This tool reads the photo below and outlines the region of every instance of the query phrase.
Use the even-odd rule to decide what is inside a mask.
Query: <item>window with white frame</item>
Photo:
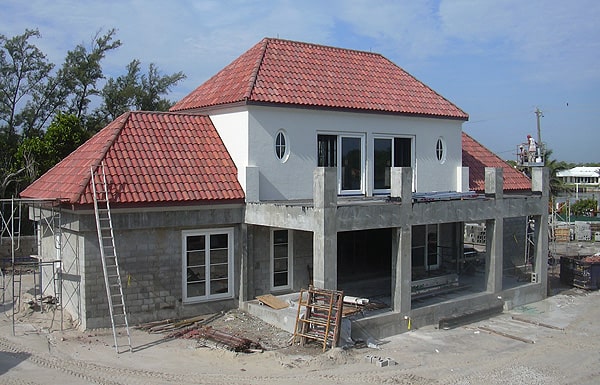
[[[319,167],[338,167],[338,178],[341,193],[362,193],[364,189],[364,185],[363,180],[365,172],[365,164],[363,135],[323,135],[319,134],[317,138],[317,161]]]
[[[233,251],[233,229],[228,229],[218,229],[191,231],[184,231],[182,237],[183,249],[183,302],[198,302],[206,300],[233,298]]]
[[[280,130],[276,135],[275,140],[275,155],[282,163],[286,161],[288,157],[289,151],[287,142],[287,138],[284,131]]]
[[[271,232],[271,261],[270,265],[271,277],[271,290],[279,290],[290,289],[292,286],[293,259],[292,261],[292,231],[281,229],[273,229]]]
[[[391,187],[391,167],[412,167],[412,139],[407,137],[383,137],[374,139],[373,149],[374,153],[373,166],[373,185],[375,190],[389,190]]]

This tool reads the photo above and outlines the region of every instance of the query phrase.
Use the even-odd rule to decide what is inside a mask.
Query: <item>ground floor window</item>
[[[210,230],[188,231],[183,232],[183,301],[192,302],[233,297],[233,229],[214,229]]]
[[[293,232],[288,230],[273,229],[271,233],[271,275],[271,290],[277,290],[290,289],[292,280],[292,236]]]
[[[428,225],[421,225],[413,226],[412,231],[412,267],[413,271],[421,271],[426,272],[432,270],[438,269],[440,265],[440,256],[438,244],[438,224],[430,224]]]

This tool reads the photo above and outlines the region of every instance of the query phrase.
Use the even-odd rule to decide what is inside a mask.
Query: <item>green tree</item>
[[[26,138],[20,146],[17,154],[17,158],[22,164],[28,156],[35,160],[35,177],[44,173],[67,156],[88,139],[89,135],[81,123],[80,119],[76,115],[59,113],[53,120],[42,137],[36,137]]]
[[[99,95],[100,91],[97,87],[100,80],[104,78],[101,62],[109,51],[113,50],[121,46],[120,40],[114,40],[116,32],[115,29],[111,29],[101,37],[99,31],[94,37],[89,49],[80,44],[75,49],[68,52],[65,61],[59,75],[64,85],[69,91],[70,98],[68,107],[68,111],[73,114],[84,122],[91,101],[90,97],[94,95]]]
[[[182,72],[178,72],[171,75],[160,75],[158,68],[152,62],[149,66],[146,74],[141,72],[141,64],[139,60],[133,60],[127,65],[127,74],[114,78],[109,78],[101,92],[103,102],[102,106],[94,112],[100,127],[115,119],[125,112],[132,110],[157,111],[165,111],[169,109],[173,103],[162,97],[169,92],[171,88],[186,77]]]
[[[47,91],[56,89],[56,79],[50,76],[54,65],[49,63],[45,55],[34,45],[29,40],[40,37],[39,31],[27,29],[23,34],[10,38],[0,35],[0,121],[2,121],[2,133],[7,136],[8,143],[15,145],[17,140],[19,132],[23,129],[26,136],[29,131],[40,128],[60,103],[55,94]],[[38,104],[38,108],[32,108],[32,104]]]
[[[570,205],[571,214],[575,216],[592,216],[596,211],[598,207],[598,201],[592,198],[585,199],[581,199]]]

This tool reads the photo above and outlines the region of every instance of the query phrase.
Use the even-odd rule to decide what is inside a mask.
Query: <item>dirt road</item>
[[[305,383],[320,384],[597,384],[600,380],[600,292],[590,292],[577,289],[568,289],[541,302],[517,308],[490,319],[449,330],[427,327],[387,339],[376,348],[333,349],[324,353],[316,346],[284,346],[289,336],[242,313],[232,313],[221,319],[220,327],[247,329],[268,336],[262,341],[269,351],[251,354],[235,353],[218,348],[200,346],[197,341],[180,339],[164,340],[162,335],[133,330],[132,337],[135,352],[116,354],[112,346],[111,330],[97,330],[83,333],[75,330],[56,331],[56,314],[23,313],[19,315],[12,335],[12,311],[7,311],[0,319],[0,384],[138,384],[143,385],[166,384],[294,384]],[[395,361],[397,365],[382,367],[367,361],[366,356],[376,356]]]

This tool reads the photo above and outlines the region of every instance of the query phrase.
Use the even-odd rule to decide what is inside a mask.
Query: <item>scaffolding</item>
[[[21,298],[24,273],[33,273],[33,305],[43,313],[45,301],[60,310],[60,327],[63,328],[62,283],[62,249],[60,200],[28,199],[9,198],[11,199],[0,199],[0,246],[10,243],[8,256],[0,254],[0,276],[2,292],[2,307],[5,314],[7,305],[11,305],[12,331],[15,336],[15,321],[21,307]],[[31,230],[36,240],[36,254],[28,255],[22,255],[22,231],[25,223],[33,220],[35,227]],[[44,257],[44,239],[50,237],[54,240],[55,258]],[[6,293],[10,289],[10,302],[7,303]],[[44,271],[49,271],[48,279],[44,279]],[[53,293],[45,297],[44,293]]]

